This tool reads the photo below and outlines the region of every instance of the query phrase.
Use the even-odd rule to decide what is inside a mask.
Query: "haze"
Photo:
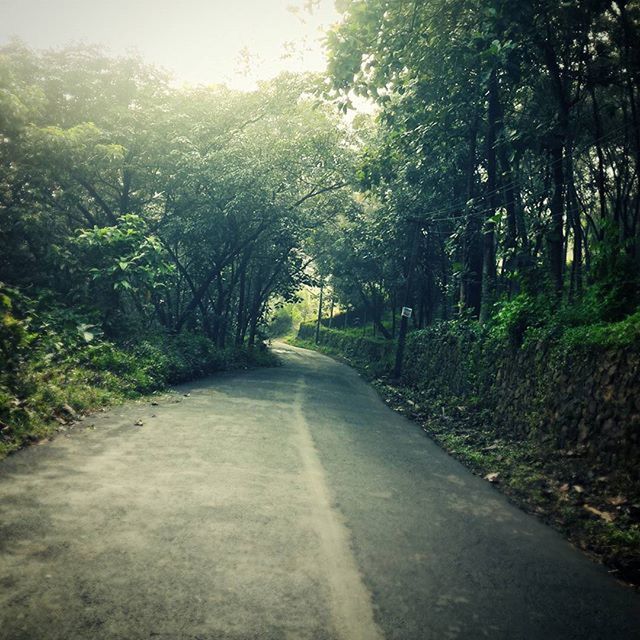
[[[323,71],[325,64],[322,42],[323,32],[337,17],[333,0],[314,1],[312,12],[304,8],[311,3],[300,0],[181,0],[109,0],[0,0],[0,45],[18,37],[32,48],[56,48],[72,44],[102,44],[108,52],[116,55],[137,52],[147,61],[165,68],[173,74],[177,81],[197,84],[224,83],[236,88],[252,88],[257,80],[270,78],[282,71]]]

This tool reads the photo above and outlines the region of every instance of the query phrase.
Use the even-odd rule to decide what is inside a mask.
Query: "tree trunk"
[[[555,292],[560,297],[563,287],[563,264],[564,248],[563,225],[563,203],[564,181],[563,158],[563,141],[561,137],[557,137],[553,143],[550,156],[553,187],[553,192],[551,200],[551,224],[547,239],[549,254],[551,276]]]
[[[477,215],[472,208],[468,215],[465,227],[462,248],[462,272],[460,282],[460,312],[470,308],[474,317],[478,317],[480,312],[481,294],[482,255],[481,230]],[[467,201],[471,202],[475,196],[475,182],[477,143],[479,120],[477,115],[470,130],[469,143],[469,150],[466,169],[467,179]]]
[[[499,87],[496,69],[491,72],[489,83],[488,108],[488,125],[486,145],[487,169],[488,180],[487,184],[488,194],[488,212],[484,223],[483,236],[482,291],[480,315],[480,322],[486,322],[489,318],[495,300],[496,274],[495,245],[495,223],[491,219],[495,214],[497,207],[497,165],[496,150],[498,119],[500,111],[499,100]]]

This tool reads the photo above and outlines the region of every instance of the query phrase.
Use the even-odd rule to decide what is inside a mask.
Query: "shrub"
[[[56,305],[46,294],[30,299],[18,292],[0,287],[0,356],[2,360],[0,371],[0,455],[17,448],[30,439],[44,436],[51,431],[50,420],[66,413],[68,406],[79,412],[160,389],[169,384],[182,382],[228,368],[275,364],[275,356],[262,349],[231,348],[221,349],[203,335],[186,332],[174,336],[165,332],[148,333],[126,344],[117,344],[104,340],[101,331],[91,322],[92,318]]]

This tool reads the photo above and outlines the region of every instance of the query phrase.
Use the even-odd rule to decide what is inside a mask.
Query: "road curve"
[[[218,376],[188,385],[155,406],[135,402],[91,418],[96,428],[79,428],[53,442],[21,451],[0,464],[0,638],[13,640],[121,640],[417,639],[640,639],[640,596],[619,584],[546,526],[510,505],[506,499],[445,454],[414,425],[387,408],[352,369],[312,352],[277,344],[284,366]]]

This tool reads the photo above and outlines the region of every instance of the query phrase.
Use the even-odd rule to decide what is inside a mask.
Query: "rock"
[[[159,406],[159,403],[156,401],[151,401],[151,406]]]
[[[75,419],[77,418],[77,412],[68,404],[64,404],[62,407],[62,411],[72,418]]]
[[[499,483],[499,476],[500,476],[499,472],[491,472],[484,477],[484,479],[491,483],[495,484]]]
[[[143,421],[139,419],[140,420],[138,420],[133,424],[136,426],[143,426]]]
[[[588,439],[589,433],[589,429],[585,421],[581,420],[579,424],[578,435],[578,442],[583,443]]]

